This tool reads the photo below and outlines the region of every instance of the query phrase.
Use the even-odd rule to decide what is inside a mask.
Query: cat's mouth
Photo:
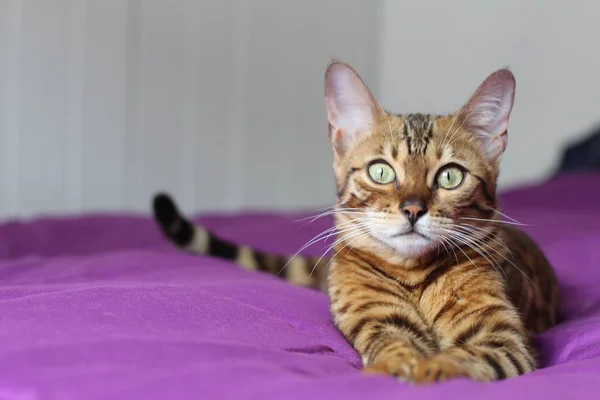
[[[430,239],[424,235],[416,230],[413,226],[407,230],[392,235],[391,238],[395,238],[404,237],[408,238],[416,236],[419,236],[425,239]]]

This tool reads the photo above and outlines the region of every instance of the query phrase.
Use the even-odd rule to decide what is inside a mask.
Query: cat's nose
[[[407,200],[402,203],[400,207],[401,211],[407,218],[410,223],[414,226],[420,217],[427,213],[426,205],[422,201],[418,200]]]

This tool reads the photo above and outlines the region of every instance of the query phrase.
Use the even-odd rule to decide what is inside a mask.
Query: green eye
[[[380,163],[375,163],[369,166],[368,170],[369,176],[370,174],[371,179],[377,183],[382,184],[388,184],[394,181],[396,177],[394,170],[388,164],[379,162]]]
[[[460,169],[456,167],[446,167],[438,174],[437,183],[438,186],[448,190],[454,189],[459,186],[462,182],[464,178],[464,172]]]

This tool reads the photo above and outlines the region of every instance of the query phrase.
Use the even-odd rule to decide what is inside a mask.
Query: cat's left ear
[[[513,107],[516,83],[514,76],[508,69],[502,69],[495,72],[485,79],[468,101],[459,112],[459,118],[464,128],[477,136],[490,161],[496,161],[503,153],[507,145],[507,131],[511,112]]]

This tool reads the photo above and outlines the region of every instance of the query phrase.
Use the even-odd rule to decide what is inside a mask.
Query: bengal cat
[[[533,336],[553,326],[559,319],[559,286],[551,266],[537,245],[498,210],[496,190],[500,159],[507,145],[507,130],[515,92],[515,78],[508,69],[498,70],[483,81],[463,107],[449,116],[416,114],[398,115],[386,111],[374,97],[356,71],[346,64],[335,61],[328,66],[325,76],[325,95],[337,190],[337,202],[331,212],[334,216],[336,239],[331,258],[326,260],[263,253],[219,238],[182,216],[172,199],[166,194],[156,195],[153,204],[155,216],[166,237],[182,249],[232,260],[247,269],[278,273],[294,284],[327,290],[334,324],[362,357],[365,372],[388,374],[413,383],[422,384],[460,377],[481,381],[501,380],[534,371],[538,363],[531,340]]]

